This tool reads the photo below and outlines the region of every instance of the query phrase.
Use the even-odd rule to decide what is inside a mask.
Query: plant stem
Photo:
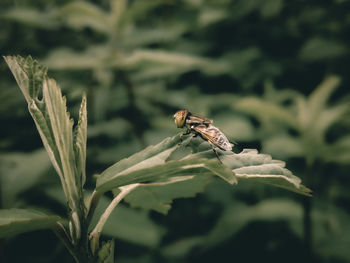
[[[139,186],[138,182],[137,184],[133,184],[125,186],[119,188],[121,192],[114,198],[101,216],[98,222],[93,230],[90,234],[89,238],[98,241],[101,232],[106,222],[116,206],[117,206],[122,199],[134,189]],[[98,248],[94,248],[95,251]]]
[[[132,82],[129,77],[127,72],[122,70],[117,71],[118,80],[119,78],[124,85],[125,89],[128,99],[128,113],[130,117],[133,130],[133,131],[140,142],[145,148],[146,144],[144,139],[143,134],[143,129],[142,125],[143,119],[142,114],[143,116],[143,112],[139,110],[136,103],[135,90],[134,86]]]
[[[69,237],[69,235],[66,231],[63,225],[59,222],[57,222],[55,226],[54,226],[52,230],[56,235],[62,242],[74,258],[76,262],[79,262],[79,260],[77,256],[77,254],[73,245]]]
[[[312,229],[312,220],[311,216],[312,208],[312,201],[310,197],[304,197],[302,198],[303,210],[303,222],[304,242],[308,258],[312,263],[313,259],[313,250]],[[305,183],[312,188],[313,174],[313,164],[314,162],[312,158],[307,158],[306,160],[306,164]]]
[[[95,190],[94,190],[91,196],[87,213],[86,221],[86,225],[89,226],[93,216],[95,210],[101,197],[103,194],[102,192]]]
[[[304,237],[304,241],[308,255],[310,258],[311,259],[313,254],[312,235],[312,225],[311,212],[312,208],[311,199],[310,197],[303,197],[302,203],[303,203],[304,214],[303,219],[303,227]]]

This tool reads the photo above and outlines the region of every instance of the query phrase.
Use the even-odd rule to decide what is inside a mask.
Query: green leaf
[[[65,5],[60,9],[58,13],[64,20],[67,25],[75,29],[82,29],[86,27],[90,27],[94,30],[104,33],[108,33],[111,29],[112,24],[110,23],[109,14],[105,12],[99,8],[95,5],[87,2],[79,1],[75,1]]]
[[[289,190],[307,196],[311,196],[311,190],[301,184],[301,179],[298,177],[292,174],[292,172],[285,168],[285,163],[282,161],[272,159],[270,155],[264,154],[259,154],[257,150],[253,149],[244,149],[240,154],[225,155],[222,157],[224,164],[233,170],[239,180],[248,180],[268,184]]]
[[[233,4],[233,9],[235,10],[234,14],[232,14],[233,19],[243,19],[241,18],[250,14],[260,7],[261,4],[260,1],[250,0],[241,0],[239,1],[235,1]]]
[[[114,63],[112,65],[118,68],[131,68],[138,67],[146,63],[149,63],[149,66],[165,66],[169,65],[174,66],[187,71],[196,69],[204,71],[205,73],[214,75],[229,71],[230,69],[228,63],[217,62],[212,60],[208,58],[204,58],[199,56],[191,55],[178,52],[172,52],[165,50],[138,49],[137,49],[129,55],[122,56],[120,55],[114,59]]]
[[[161,213],[166,214],[171,207],[172,201],[177,198],[181,198],[194,197],[198,192],[203,192],[205,187],[211,180],[211,178],[206,176],[197,176],[192,176],[172,177],[165,181],[146,184],[142,184],[128,194],[124,199],[127,202],[133,207],[139,208],[138,207],[149,210],[154,210]]]
[[[325,38],[321,37],[313,37],[304,43],[299,53],[299,57],[303,60],[309,62],[313,62],[332,59],[345,55],[348,51],[347,46],[340,42]]]
[[[76,163],[77,169],[77,177],[76,179],[78,183],[79,181],[80,188],[82,188],[85,182],[86,178],[86,156],[87,134],[87,113],[86,96],[84,93],[82,100],[79,113],[79,118],[78,123],[74,130],[74,149],[75,157],[77,164]]]
[[[350,135],[345,135],[339,139],[331,145],[329,145],[326,149],[326,153],[324,157],[325,161],[342,164],[346,165],[350,163]]]
[[[141,18],[149,18],[149,12],[153,9],[157,8],[158,7],[163,3],[165,3],[161,0],[156,0],[152,1],[137,1],[130,4],[129,5],[127,9],[123,10],[125,12],[124,14],[125,18],[124,19],[131,22]],[[116,3],[121,0],[113,0],[112,5],[114,12],[116,12],[115,8],[119,6]]]
[[[171,153],[176,150],[180,141],[180,136],[174,136],[174,137],[166,139],[154,146],[150,146],[143,150],[133,155],[118,162],[107,169],[98,177],[97,182],[97,188],[100,189],[104,187],[108,186],[108,182],[116,175],[122,172],[135,170],[145,168],[164,163]]]
[[[255,116],[261,120],[272,119],[289,126],[297,129],[297,120],[295,116],[291,112],[280,106],[276,104],[258,98],[252,97],[246,97],[248,98],[243,98],[237,102],[234,106],[235,109],[251,114]]]
[[[151,70],[151,75],[155,72],[164,71],[172,73],[173,72],[185,72],[191,70],[197,69],[213,75],[229,71],[228,63],[214,61],[210,59],[178,52],[172,52],[163,50],[137,49],[130,53],[115,52],[111,53],[108,45],[102,44],[89,47],[83,53],[64,48],[57,49],[50,54],[43,63],[52,69],[61,70],[65,70],[69,69],[74,70],[94,70],[107,67],[111,68],[132,69],[137,69],[142,68],[140,75],[148,74]],[[143,69],[145,69],[147,73],[142,73]]]
[[[124,35],[123,45],[130,48],[134,48],[143,46],[155,43],[164,43],[171,42],[178,39],[183,31],[183,30],[175,28],[169,31],[169,27],[159,27],[155,28],[153,27],[149,29],[144,28],[140,29],[136,28],[131,32]]]
[[[280,133],[282,134],[277,134],[275,135],[265,139],[262,144],[264,152],[267,152],[276,157],[284,159],[292,157],[303,157],[304,155],[304,150],[301,141],[294,137],[290,135],[285,133]]]
[[[108,47],[104,44],[96,46],[91,46],[83,52],[76,52],[70,49],[66,48],[58,48],[52,51],[46,58],[42,63],[46,65],[51,69],[58,70],[93,70],[99,68],[103,68],[108,60],[106,60],[110,55],[108,51]]]
[[[201,139],[192,139],[192,136],[188,136],[185,142],[179,145],[179,135],[168,138],[155,146],[151,146],[136,154],[115,164],[103,172],[97,179],[97,190],[102,191],[107,191],[125,185],[138,183],[152,182],[162,180],[164,186],[172,183],[170,182],[166,183],[171,177],[186,176],[210,176],[215,175],[231,184],[236,183],[236,173],[238,178],[252,180],[272,185],[290,190],[305,195],[310,195],[310,190],[301,184],[301,180],[284,167],[285,163],[277,160],[273,160],[270,155],[264,154],[259,154],[255,149],[245,149],[241,153],[237,154],[217,150],[220,159],[224,165],[219,163],[209,144]],[[154,204],[153,208],[158,211],[166,211],[160,208],[157,200],[151,200]],[[191,148],[193,152],[184,150]],[[175,179],[173,183],[178,183]]]
[[[324,108],[326,107],[326,104],[332,94],[338,86],[340,83],[340,78],[337,76],[332,75],[325,78],[316,88],[310,95],[308,99],[311,113],[314,115],[319,112]]]
[[[297,115],[299,126],[305,141],[313,143],[313,145],[308,150],[312,156],[323,156],[327,153],[320,151],[315,151],[315,145],[320,148],[324,147],[324,143],[327,130],[335,123],[343,118],[349,109],[348,103],[338,104],[332,107],[328,106],[327,103],[340,82],[339,76],[327,76],[322,82],[310,95],[308,98],[301,96],[297,97],[296,101],[297,103]]]
[[[28,104],[29,110],[34,120],[50,159],[60,178],[63,184],[64,180],[60,165],[59,154],[54,142],[53,134],[47,115],[43,101],[39,100],[39,94],[43,87],[44,79],[46,75],[47,69],[41,66],[29,56],[26,60],[19,56],[16,57],[8,56],[4,58],[12,72]]]
[[[66,100],[64,96],[63,98],[59,87],[53,79],[46,78],[43,87],[43,96],[48,117],[47,118],[50,124],[52,130],[53,138],[59,154],[59,158],[61,166],[60,171],[63,175],[67,194],[71,199],[73,205],[78,198],[78,192],[75,178],[76,178],[75,156],[73,148],[73,134],[72,130],[73,126],[73,121],[70,117],[66,107]],[[72,209],[76,212],[77,208],[73,206]]]
[[[237,154],[233,153],[225,152],[218,150],[221,160],[226,167],[233,171],[236,177],[240,180],[248,180],[268,184],[295,192],[304,195],[310,196],[311,190],[302,185],[300,178],[292,174],[292,172],[285,168],[284,169],[285,163],[279,160],[273,160],[270,155],[264,154],[259,154],[256,149],[243,149],[241,153]],[[198,146],[199,152],[189,155],[193,158],[212,158],[212,150],[207,150],[211,148],[206,142]]]
[[[86,162],[80,159],[79,167],[75,167],[75,155],[73,147],[73,120],[71,119],[67,110],[65,97],[62,97],[61,90],[54,80],[49,78],[46,74],[47,70],[30,57],[24,59],[18,56],[17,57],[7,56],[5,59],[27,101],[29,109],[50,159],[60,178],[69,206],[73,212],[80,211],[79,207],[80,197],[76,178],[81,175],[77,175],[77,171],[81,170],[81,166]],[[83,139],[84,124],[85,120],[82,120],[77,129],[83,129],[79,132]],[[83,154],[84,146],[80,145],[85,142],[82,139],[79,143]],[[84,109],[81,113],[81,119],[84,115]],[[86,157],[80,154],[79,158]]]
[[[271,17],[278,15],[281,11],[283,7],[283,0],[266,0],[268,1],[263,1],[262,4],[260,11],[261,15],[268,18]]]
[[[323,80],[321,84],[312,92],[308,98],[301,97],[297,98],[298,114],[298,119],[301,127],[306,131],[312,129],[314,134],[322,134],[337,117],[341,116],[346,109],[346,107],[336,110],[329,112],[328,113],[329,109],[327,109],[327,102],[332,94],[340,83],[339,77],[335,76],[329,76]],[[322,126],[321,130],[314,126]],[[322,122],[327,121],[324,123]]]
[[[320,200],[320,202],[315,204],[315,208],[312,215],[313,221],[315,251],[320,255],[321,255],[325,258],[337,258],[342,261],[346,262],[350,260],[349,250],[347,245],[350,241],[350,227],[348,222],[350,221],[350,216],[344,208],[341,209],[333,204],[329,204],[325,205],[324,200]]]
[[[110,3],[111,8],[110,17],[111,25],[114,26],[114,30],[116,30],[120,31],[121,23],[122,25],[121,21],[127,9],[127,1],[125,0],[114,0],[110,1]]]
[[[211,8],[205,8],[201,10],[201,11],[198,18],[198,24],[200,27],[204,27],[209,26],[212,24],[219,22],[225,19],[229,16],[229,14],[228,10],[216,8],[217,9]]]
[[[3,207],[12,207],[17,195],[28,189],[37,183],[46,170],[47,171],[50,166],[50,163],[46,153],[44,150],[39,150],[34,152],[28,153],[8,153],[5,155],[0,155],[0,179],[1,183],[0,187],[2,196],[1,197]]]
[[[22,209],[2,209],[0,212],[0,237],[6,237],[13,236],[18,234],[35,230],[44,229],[50,228],[54,226],[57,221],[60,220],[60,217],[55,215],[47,215],[41,212],[32,210]]]
[[[332,128],[332,126],[346,117],[346,114],[350,108],[348,103],[344,103],[331,107],[329,107],[320,112],[318,117],[314,119],[314,124],[312,128],[314,130],[314,134],[318,134],[323,140],[325,136],[328,129]]]
[[[168,178],[172,176],[183,176],[199,174],[203,175],[214,174],[232,184],[236,182],[234,175],[230,170],[223,166],[216,160],[212,160],[201,158],[179,160],[166,162],[166,160],[174,151],[183,146],[179,144],[180,140],[180,135],[175,136],[164,140],[155,146],[151,146],[132,156],[117,163],[104,171],[97,179],[97,190],[102,191],[107,191],[120,186],[136,183],[159,180]],[[184,144],[191,139],[191,135],[182,143]]]
[[[122,186],[141,182],[154,181],[169,178],[167,177],[180,176],[195,175],[199,174],[203,176],[206,175],[216,175],[227,181],[228,183],[232,184],[236,183],[236,179],[232,171],[219,163],[218,160],[211,160],[203,158],[193,158],[189,159],[174,161],[170,161],[160,165],[155,165],[149,168],[144,168],[129,172],[129,169],[119,174],[115,174],[107,179],[105,177],[106,174],[101,174],[97,182],[97,190],[101,191],[105,191]]]
[[[88,137],[90,138],[92,137],[104,135],[114,139],[119,139],[126,135],[130,132],[131,128],[130,126],[131,126],[129,122],[122,118],[113,118],[115,119],[110,119],[107,121],[103,121],[95,123],[91,125],[89,125],[88,133]]]
[[[164,256],[171,257],[178,259],[186,256],[194,248],[204,250],[219,246],[231,238],[244,227],[250,223],[256,221],[282,221],[287,222],[293,232],[299,238],[303,238],[303,231],[301,223],[303,215],[302,206],[295,201],[283,199],[269,199],[252,206],[248,206],[235,200],[234,204],[230,203],[223,212],[213,228],[207,234],[200,236],[192,236],[177,240],[165,247],[162,251]],[[318,201],[315,199],[315,207],[312,212],[315,250],[321,255],[326,256],[331,256],[344,259],[349,260],[349,253],[346,245],[349,241],[350,228],[347,223],[350,219],[348,214],[333,205],[325,205],[323,200]]]
[[[178,240],[172,243],[163,249],[163,254],[167,256],[172,256],[177,258],[185,256],[195,247],[203,250],[218,246],[230,238],[246,225],[255,220],[273,221],[278,220],[283,220],[288,222],[293,230],[300,236],[302,235],[302,230],[299,223],[302,216],[302,207],[294,201],[281,199],[269,199],[252,206],[248,206],[236,200],[233,205],[229,205],[223,212],[213,228],[206,235],[189,237]]]
[[[29,25],[40,28],[47,29],[54,29],[58,27],[60,23],[59,18],[58,20],[55,11],[44,10],[46,11],[44,12],[40,11],[36,9],[33,9],[27,6],[26,8],[18,7],[8,10],[5,13],[1,14],[1,18],[12,20],[28,25]]]
[[[11,70],[15,78],[17,83],[21,90],[28,104],[34,99],[38,99],[39,91],[40,91],[45,77],[48,69],[38,64],[38,62],[34,60],[29,56],[25,59],[19,56],[16,57],[12,56],[3,57]]]
[[[162,227],[156,224],[149,218],[149,214],[145,211],[132,209],[122,205],[118,205],[111,214],[108,219],[102,230],[102,234],[106,236],[117,238],[128,242],[139,245],[153,248],[158,245],[165,231]],[[93,217],[92,222],[90,226],[92,228],[96,223],[100,216],[105,210],[111,201],[111,200],[104,196],[100,200]]]
[[[114,263],[114,249],[115,243],[113,239],[103,243],[101,248],[98,252],[98,263]]]

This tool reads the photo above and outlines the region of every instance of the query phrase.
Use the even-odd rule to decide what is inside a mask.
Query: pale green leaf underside
[[[0,237],[7,237],[15,235],[22,233],[40,229],[45,229],[50,228],[54,226],[56,222],[60,220],[60,217],[55,215],[47,215],[41,212],[27,209],[2,209],[0,212]]]
[[[302,185],[299,177],[293,175],[291,171],[285,168],[285,164],[283,161],[275,160],[268,154],[259,154],[257,150],[253,149],[244,149],[241,153],[237,154],[225,152],[221,152],[222,154],[220,158],[224,164],[226,166],[234,172],[239,181],[244,180],[254,181],[271,185],[282,188],[304,195],[311,196],[311,190]],[[196,157],[209,158],[213,155],[212,150],[204,150],[187,157],[193,158]],[[202,143],[203,145],[208,143]],[[205,146],[198,146],[201,147]]]
[[[224,163],[232,169],[236,176],[240,180],[247,180],[254,181],[271,185],[286,189],[297,193],[309,196],[311,195],[311,190],[301,184],[301,180],[298,176],[293,175],[291,171],[285,168],[285,163],[281,161],[277,160],[273,160],[270,155],[264,154],[259,154],[257,150],[253,149],[244,149],[241,153],[233,155],[225,155]]]
[[[147,184],[142,184],[133,191],[126,196],[124,200],[129,203],[132,207],[141,208],[149,210],[154,210],[160,213],[166,214],[171,207],[173,199],[180,198],[195,197],[197,193],[203,192],[206,186],[211,180],[211,178],[207,176],[182,176],[180,177],[173,177],[166,181]]]
[[[111,180],[102,181],[104,178],[103,173],[97,183],[97,189],[101,191],[106,191],[118,187],[131,184],[142,182],[155,181],[165,179],[176,176],[199,175],[216,175],[232,184],[236,183],[236,179],[232,171],[223,166],[216,160],[211,160],[203,158],[193,158],[195,159],[190,159],[174,161],[170,161],[163,164],[141,169],[128,173],[117,174],[109,179]]]
[[[219,163],[217,159],[199,158],[190,158],[166,161],[176,150],[183,147],[191,138],[189,137],[181,143],[180,135],[175,136],[164,140],[155,146],[151,146],[132,156],[117,163],[106,170],[98,177],[97,184],[97,190],[102,191],[107,191],[120,186],[136,183],[141,183],[160,180],[176,176],[199,175],[217,175],[229,183],[236,183],[236,178],[231,170]]]

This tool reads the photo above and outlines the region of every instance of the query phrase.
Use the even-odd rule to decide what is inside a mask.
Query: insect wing
[[[192,125],[199,125],[203,124],[207,126],[208,126],[214,122],[211,120],[196,114],[192,114],[190,115],[189,115],[187,120],[187,124]]]
[[[193,126],[192,129],[196,132],[200,134],[204,139],[208,141],[212,144],[225,151],[232,151],[232,147],[230,143],[224,134],[217,128],[216,127],[211,125],[207,127],[208,126],[203,125],[199,125],[197,126]]]

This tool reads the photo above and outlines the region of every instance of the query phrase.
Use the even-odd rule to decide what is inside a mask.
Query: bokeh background
[[[30,55],[49,68],[49,75],[57,80],[66,96],[73,118],[77,115],[82,92],[86,90],[88,97],[88,132],[87,189],[93,189],[96,175],[117,161],[178,132],[171,117],[176,110],[184,108],[208,117],[233,141],[237,142],[236,153],[245,148],[256,148],[286,162],[287,167],[313,190],[313,198],[307,198],[268,186],[244,183],[232,187],[218,180],[195,198],[175,200],[168,215],[134,209],[123,204],[108,223],[106,239],[116,237],[116,256],[119,263],[180,262],[315,262],[350,263],[350,117],[350,0],[180,0],[101,0],[79,1],[57,0],[0,0],[0,55]],[[2,208],[21,207],[34,207],[65,216],[66,212],[59,181],[47,158],[23,97],[4,61],[0,60],[0,204]],[[0,241],[0,262],[73,262],[71,257],[50,231],[37,231]]]

